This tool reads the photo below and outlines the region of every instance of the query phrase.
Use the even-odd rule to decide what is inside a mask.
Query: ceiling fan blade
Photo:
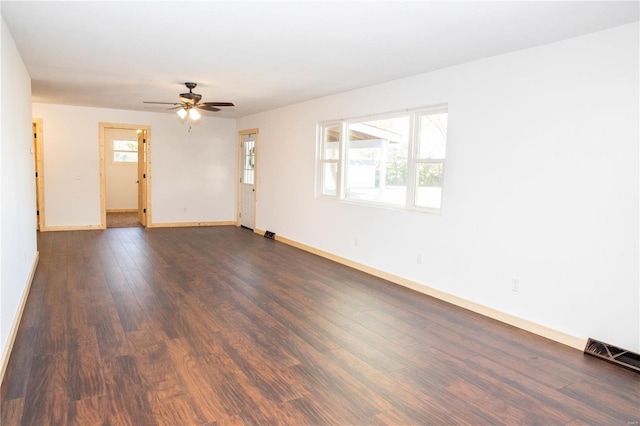
[[[203,105],[217,107],[228,107],[235,106],[233,103],[229,102],[203,102],[197,105]]]
[[[200,102],[202,96],[199,94],[191,92],[197,85],[196,83],[190,83],[188,82],[184,85],[189,89],[188,93],[179,94],[181,102],[166,102],[144,101],[145,104],[170,105],[174,106],[166,110],[173,110],[181,108],[185,109],[187,111],[192,108],[196,108],[208,111],[217,112],[222,110],[218,107],[231,107],[236,106],[230,102]]]
[[[143,101],[143,103],[150,104],[157,104],[174,105],[181,105],[181,104],[173,102],[157,102],[147,101]]]
[[[220,111],[220,109],[210,105],[206,105],[206,103],[200,103],[202,104],[197,104],[196,107],[203,110],[211,111],[215,112]]]

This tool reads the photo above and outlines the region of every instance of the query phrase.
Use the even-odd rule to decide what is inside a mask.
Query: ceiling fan
[[[200,102],[202,96],[199,94],[191,92],[198,84],[191,82],[186,82],[185,86],[189,89],[188,93],[179,94],[181,102],[159,102],[143,101],[147,104],[158,104],[173,105],[173,107],[168,110],[178,109],[177,113],[183,120],[188,115],[193,120],[198,120],[201,116],[197,109],[216,112],[222,110],[217,107],[225,107],[234,106],[234,104],[229,102]]]

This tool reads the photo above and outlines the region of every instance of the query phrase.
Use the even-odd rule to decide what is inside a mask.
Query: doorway
[[[101,189],[101,228],[142,226],[146,227],[150,220],[150,178],[149,174],[150,164],[150,126],[140,125],[100,123]]]
[[[240,148],[240,170],[239,205],[239,225],[245,228],[253,230],[255,226],[256,181],[257,149],[257,143],[258,129],[252,129],[239,132]]]

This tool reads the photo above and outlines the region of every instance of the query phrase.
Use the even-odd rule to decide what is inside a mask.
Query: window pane
[[[327,195],[337,195],[337,163],[323,163],[322,182],[322,194]]]
[[[443,177],[443,163],[420,163],[416,165],[417,176],[417,180],[415,202],[415,206],[438,209],[441,207],[441,200]]]
[[[243,177],[243,182],[244,184],[253,185],[254,183],[254,170],[250,169],[252,170],[244,170]]]
[[[255,153],[255,141],[243,141],[244,157],[244,170],[243,183],[254,185]]]
[[[399,205],[404,205],[406,201],[406,194],[409,128],[409,116],[354,123],[349,124],[346,166],[346,197],[351,199],[375,201]]]
[[[243,141],[244,153],[244,164],[243,183],[253,185],[254,181],[255,157],[255,141]]]
[[[441,113],[439,114],[427,114],[421,115],[419,124],[420,128],[418,150],[418,158],[425,159],[445,159],[447,128],[447,113]]]
[[[136,152],[114,152],[114,161],[117,162],[134,162],[134,163],[138,161],[138,153]]]
[[[325,159],[337,160],[339,157],[339,144],[341,137],[341,124],[325,126],[322,129],[322,137],[323,151],[322,158]]]
[[[244,147],[245,169],[254,169],[255,165],[255,141],[247,141],[243,143]]]
[[[138,150],[138,143],[137,141],[129,140],[114,140],[113,143],[113,150],[116,151],[133,151],[137,152]]]

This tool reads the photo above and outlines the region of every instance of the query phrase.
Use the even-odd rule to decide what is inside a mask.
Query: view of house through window
[[[382,115],[362,120],[352,120],[322,124],[319,129],[319,194],[356,202],[375,203],[400,207],[438,211],[441,207],[447,128],[447,110],[442,108],[403,113]]]
[[[138,141],[134,140],[113,140],[113,162],[138,162]]]
[[[408,116],[361,122],[348,123],[348,140],[346,152],[346,182],[345,199],[374,201],[397,205],[406,205],[409,140],[410,125]]]

